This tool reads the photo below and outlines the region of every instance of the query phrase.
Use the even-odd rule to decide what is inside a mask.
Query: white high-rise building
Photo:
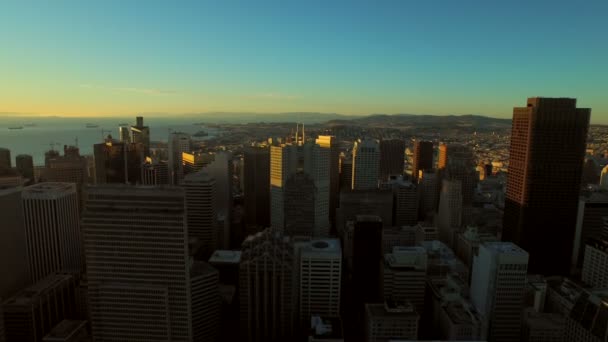
[[[585,245],[585,249],[582,273],[582,281],[593,288],[608,288],[608,241],[603,239],[590,238]]]
[[[471,285],[471,300],[483,318],[484,322],[483,330],[485,333],[483,338],[493,342],[503,342],[518,341],[520,336],[525,289],[527,281],[528,253],[516,245],[510,242],[486,242],[480,245],[479,252],[474,261]]]
[[[25,227],[26,248],[31,282],[36,282],[55,272],[80,272],[82,268],[82,252],[79,219],[79,206],[76,185],[72,183],[56,183],[48,182],[29,186],[22,191],[22,202]]]
[[[418,311],[422,312],[424,308],[426,283],[427,261],[427,253],[425,248],[419,246],[407,247],[398,246],[393,248],[392,253],[385,254],[381,269],[382,275],[382,291],[384,300],[408,301],[415,305]]]
[[[217,188],[215,179],[205,172],[201,171],[196,173],[190,174],[185,176],[182,184],[185,192],[186,204],[186,212],[189,237],[193,237],[198,238],[202,248],[210,253],[217,249],[218,243],[218,230],[216,216],[216,208]]]
[[[296,243],[296,248],[299,252],[299,278],[300,314],[300,323],[303,324],[310,322],[311,315],[318,315],[328,317],[339,317],[340,311],[340,299],[342,260],[342,255],[339,239],[313,239],[313,240],[300,243]]]
[[[450,180],[444,179],[442,183],[438,213],[438,224],[440,239],[449,246],[453,248],[456,233],[459,231],[462,223],[462,210],[463,206],[462,187],[462,182],[459,180]]]
[[[192,297],[185,201],[184,191],[180,188],[170,187],[130,186],[115,184],[88,187],[82,221],[88,278],[90,313],[93,337],[97,341],[193,341],[193,319],[192,308],[197,298]]]
[[[351,189],[356,190],[369,190],[378,188],[378,180],[380,156],[380,150],[378,141],[371,139],[360,140],[355,141],[352,152],[352,182]]]
[[[284,144],[277,146],[270,146],[270,172],[271,222],[271,227],[284,230],[284,188],[288,177],[297,171],[297,147],[293,145]]]
[[[184,172],[182,156],[184,152],[191,153],[191,138],[189,134],[177,132],[170,134],[168,143],[169,155],[169,176],[170,184],[179,184],[183,178]]]

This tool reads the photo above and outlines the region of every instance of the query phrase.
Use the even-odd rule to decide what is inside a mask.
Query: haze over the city
[[[579,3],[569,1],[449,2],[430,1],[421,3],[408,1],[364,2],[283,2],[153,3],[108,1],[93,3],[74,2],[4,3],[1,8],[0,35],[2,50],[0,57],[0,115],[129,116],[138,113],[174,114],[216,112],[255,112],[260,113],[315,112],[350,114],[393,113],[433,114],[477,114],[509,118],[513,107],[529,96],[576,97],[580,106],[593,108],[592,123],[608,123],[608,101],[605,96],[608,54],[606,14],[608,2],[599,0]]]

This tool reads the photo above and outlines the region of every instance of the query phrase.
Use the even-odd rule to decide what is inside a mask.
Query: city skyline
[[[276,4],[268,3],[196,4],[188,3],[178,7],[159,4],[38,4],[32,7],[16,3],[6,5],[3,12],[11,14],[2,23],[4,53],[0,58],[0,72],[11,81],[0,86],[0,117],[13,113],[71,116],[130,116],[137,113],[163,113],[254,112],[259,113],[320,112],[362,115],[370,113],[477,114],[509,118],[511,105],[528,96],[577,97],[581,106],[594,108],[594,123],[608,123],[608,102],[602,95],[602,86],[608,74],[604,61],[608,59],[608,49],[601,41],[608,31],[601,15],[608,9],[606,2],[590,1],[581,6],[563,2],[549,2],[494,4],[474,1],[462,4],[411,4],[404,2],[390,2],[383,4]]]

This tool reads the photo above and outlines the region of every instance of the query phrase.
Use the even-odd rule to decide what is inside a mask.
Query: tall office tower
[[[331,226],[330,221],[331,199],[330,195],[331,189],[331,176],[330,172],[332,167],[332,148],[322,146],[328,146],[327,140],[318,140],[315,143],[309,142],[304,145],[304,170],[311,178],[314,182],[315,193],[314,208],[314,236],[329,236]]]
[[[23,225],[23,220],[21,199],[22,187],[13,187],[15,188],[0,189],[0,220],[1,224],[0,235],[0,268],[2,275],[0,278],[0,297],[6,299],[29,284],[29,276],[26,252],[26,243]]]
[[[181,157],[182,163],[183,174],[184,176],[188,174],[198,172],[202,170],[209,164],[213,161],[215,155],[200,151],[194,151],[191,153],[187,152],[183,152]]]
[[[398,178],[393,178],[382,184],[381,183],[381,188],[391,189],[393,193],[393,225],[398,226],[415,225],[418,221],[419,199],[419,195],[417,186],[411,182],[403,179],[403,175]]]
[[[446,163],[441,172],[441,179],[459,180],[462,184],[463,207],[472,207],[475,190],[479,176],[476,170],[474,154],[470,147],[458,144],[452,144],[448,145],[443,145],[446,149]]]
[[[382,221],[379,216],[365,215],[358,215],[354,223],[352,255],[352,278],[354,286],[354,292],[356,297],[362,303],[377,302],[380,298],[380,265],[383,257],[382,252]]]
[[[351,189],[356,190],[372,190],[378,188],[378,177],[380,157],[380,150],[378,142],[372,139],[359,140],[355,141],[352,152],[352,184]]]
[[[484,231],[480,231],[477,226],[467,226],[463,232],[458,234],[454,246],[454,250],[459,259],[464,262],[468,269],[472,269],[473,266],[474,256],[478,255],[479,248],[480,244],[487,242],[500,241],[494,233]]]
[[[66,274],[53,274],[36,282],[31,286],[21,291],[5,301],[2,305],[4,312],[5,333],[7,342],[42,341],[43,337],[56,325],[66,318],[75,318],[76,312],[76,281],[72,275]]]
[[[487,242],[480,245],[479,255],[475,257],[474,261],[471,285],[471,296],[472,302],[483,317],[486,334],[483,337],[492,342],[507,342],[519,340],[521,327],[521,315],[523,307],[524,294],[527,280],[528,253],[511,242]]]
[[[283,216],[283,226],[286,234],[290,236],[320,236],[319,232],[315,230],[315,202],[318,195],[313,179],[307,173],[301,172],[296,172],[288,177],[283,190],[284,202],[283,207],[284,211]]]
[[[380,151],[380,161],[379,172],[380,180],[384,181],[388,180],[390,176],[396,176],[403,175],[404,171],[405,145],[405,141],[400,139],[392,139],[388,140],[381,140],[379,145]]]
[[[420,231],[418,226],[402,226],[396,227],[384,228],[382,233],[383,245],[382,251],[383,255],[387,253],[391,253],[394,247],[399,246],[416,246],[420,244],[423,240],[423,236],[419,233]]]
[[[433,169],[433,143],[430,141],[419,141],[415,141],[413,161],[412,172],[412,177],[417,180],[420,176],[419,171],[429,170]]]
[[[381,266],[382,294],[384,300],[405,301],[411,302],[416,308],[418,312],[423,312],[425,303],[426,274],[427,268],[427,252],[423,247],[417,246],[406,247],[402,246],[398,246],[393,248],[391,252],[384,254],[384,259]]]
[[[202,171],[192,174],[186,175],[182,184],[185,192],[186,206],[186,212],[188,231],[188,236],[198,238],[206,255],[210,255],[213,251],[217,249],[218,241],[218,233],[216,209],[217,189],[216,180],[207,173]]]
[[[347,154],[342,157],[341,155],[340,172],[340,190],[343,191],[348,190],[352,190],[352,186],[353,162],[351,154]]]
[[[23,154],[16,156],[16,167],[17,171],[21,174],[21,176],[29,180],[29,183],[33,183],[35,181],[34,174],[34,170],[33,159],[31,155]]]
[[[603,189],[608,189],[608,165],[607,165],[602,169],[600,179],[600,187]]]
[[[125,183],[136,184],[141,183],[141,166],[145,160],[143,148],[141,144],[128,144],[115,140],[109,135],[102,144],[94,144],[95,180],[96,184],[118,183],[127,184]]]
[[[299,252],[299,292],[300,324],[305,325],[310,324],[311,315],[320,315],[326,317],[340,317],[340,299],[342,267],[342,255],[339,239],[320,239],[303,242],[299,246],[296,242],[296,247]]]
[[[170,134],[168,142],[169,157],[168,161],[169,167],[169,174],[170,184],[179,185],[184,175],[184,167],[182,157],[184,152],[190,153],[192,148],[191,138],[189,134],[178,132],[174,132]]]
[[[217,189],[216,196],[216,211],[217,215],[224,224],[219,231],[218,248],[228,249],[230,246],[230,230],[232,219],[233,197],[233,183],[232,185],[234,171],[234,167],[232,153],[224,151],[220,151],[213,155],[213,160],[203,170],[216,180],[216,185]]]
[[[345,226],[348,221],[356,221],[357,215],[372,215],[380,217],[385,228],[392,227],[393,210],[393,194],[391,190],[381,190],[357,191],[342,192],[340,196],[340,205],[336,212],[337,230],[339,235],[343,237],[344,230]]]
[[[591,238],[586,241],[583,267],[582,270],[582,281],[593,288],[608,288],[608,240],[602,239]]]
[[[437,210],[440,185],[439,177],[437,172],[433,170],[426,170],[421,173],[421,177],[418,178],[418,186],[420,193],[420,209],[419,218],[424,219],[433,216]]]
[[[0,342],[6,342],[5,335],[4,323],[4,319],[2,303],[2,298],[0,298]]]
[[[169,184],[169,172],[168,165],[166,161],[153,161],[149,158],[142,166],[142,185],[165,185]]]
[[[560,98],[529,98],[525,108],[514,108],[512,132],[503,226],[503,240],[514,242],[530,253],[530,270],[535,273],[564,275],[569,273],[575,232],[578,197],[580,189],[582,169],[591,109],[576,108],[576,99]],[[546,253],[546,240],[550,235],[553,253]]]
[[[264,227],[270,226],[270,147],[256,147],[252,146],[245,148],[243,164],[244,170],[244,193],[245,219],[247,224]]]
[[[389,302],[373,304],[365,304],[365,324],[366,342],[387,342],[393,340],[411,340],[413,341],[418,339],[418,325],[420,317],[415,308],[411,303],[407,302],[400,303]]]
[[[79,196],[82,192],[83,187],[89,180],[88,165],[86,157],[80,155],[79,149],[74,146],[64,146],[64,153],[63,157],[58,154],[53,156],[49,156],[46,161],[46,167],[40,176],[40,181],[55,182],[67,182],[76,184]]]
[[[263,231],[247,237],[243,243],[241,256],[239,289],[240,297],[240,322],[244,341],[283,341],[288,340],[293,336],[297,314],[297,276],[293,245],[289,237],[274,228],[268,228]]]
[[[331,224],[335,225],[335,210],[339,202],[340,180],[340,152],[336,136],[329,136],[319,135],[315,142],[321,149],[329,149],[329,170],[328,168],[329,176],[329,219]]]
[[[0,148],[0,169],[4,168],[8,169],[12,168],[11,155],[10,150],[5,148]]]
[[[121,125],[118,130],[119,136],[119,140],[124,143],[131,143],[130,128],[130,127],[125,125]]]
[[[191,278],[189,270],[188,231],[184,190],[180,188],[166,187],[130,186],[119,184],[89,186],[82,219],[89,291],[89,301],[93,338],[102,341],[191,341],[193,329],[192,304],[198,299],[192,297]]]
[[[438,170],[442,170],[446,168],[447,167],[448,155],[448,145],[445,143],[440,143],[439,147],[438,148],[438,153],[437,168]]]
[[[144,157],[150,156],[150,132],[149,127],[144,125],[143,117],[139,116],[136,119],[136,125],[130,127],[131,135],[131,142],[135,144],[142,144],[144,148]]]
[[[270,205],[271,203],[270,213],[271,227],[284,230],[284,202],[284,190],[285,184],[289,176],[296,172],[297,164],[297,147],[293,145],[282,145],[270,147]]]
[[[595,192],[586,192],[581,195],[579,199],[575,234],[573,246],[572,267],[579,269],[582,267],[584,261],[585,245],[589,238],[601,239],[603,236],[602,230],[603,230],[604,217],[608,217],[608,193],[601,191]]]
[[[218,271],[206,262],[194,261],[190,270],[192,298],[192,341],[216,341],[219,332],[220,322],[221,297],[219,290],[219,275]]]
[[[462,189],[462,182],[459,180],[451,180],[443,179],[438,212],[437,223],[439,230],[440,239],[453,249],[456,235],[460,230],[462,223],[463,202]]]
[[[22,201],[25,230],[27,256],[31,281],[36,282],[55,272],[82,272],[82,252],[79,219],[79,213],[77,193],[75,183],[56,183],[50,182],[37,184],[25,188],[22,193]]]

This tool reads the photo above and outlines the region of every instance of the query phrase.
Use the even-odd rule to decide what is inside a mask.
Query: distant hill
[[[438,130],[461,129],[478,130],[509,129],[511,126],[511,119],[504,119],[494,118],[478,115],[424,115],[402,114],[389,115],[383,114],[377,114],[358,118],[330,120],[326,124],[330,126],[355,126],[378,127],[387,127],[405,130],[412,129],[434,129]]]

